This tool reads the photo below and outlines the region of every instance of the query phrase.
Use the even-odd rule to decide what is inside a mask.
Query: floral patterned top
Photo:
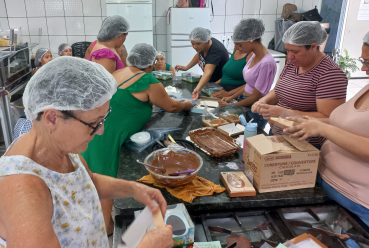
[[[101,247],[108,248],[109,246],[105,225],[100,202],[97,191],[86,169],[77,154],[69,154],[72,163],[76,171],[69,173],[59,173],[48,169],[28,158],[22,155],[8,156],[2,156],[0,159],[0,178],[8,175],[23,174],[28,174],[40,177],[46,184],[50,191],[53,202],[53,214],[51,220],[53,227],[62,248],[87,247]],[[0,248],[6,248],[6,242],[0,238]]]

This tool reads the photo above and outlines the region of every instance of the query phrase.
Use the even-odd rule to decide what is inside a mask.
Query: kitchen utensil
[[[322,229],[315,227],[312,228],[318,230],[325,232],[325,233],[333,235],[339,238],[344,241],[351,239],[355,241],[360,242],[364,244],[369,245],[369,240],[365,238],[356,235],[345,233],[347,234],[338,234]]]
[[[165,148],[166,147],[163,143],[158,140],[156,142],[162,147],[160,148]]]
[[[168,136],[168,137],[173,143],[177,143],[176,142],[169,133]]]
[[[169,176],[176,176],[182,174],[189,174],[194,172],[196,170],[194,169],[188,169],[190,170],[182,171],[177,171],[179,172],[169,174]]]
[[[166,169],[158,167],[153,166],[146,163],[142,162],[138,160],[136,160],[137,163],[147,166],[156,170],[159,169],[157,170],[162,170],[164,174],[166,171]]]

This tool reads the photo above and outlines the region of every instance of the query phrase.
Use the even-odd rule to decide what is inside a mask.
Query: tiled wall
[[[297,5],[298,9],[307,11],[317,6],[320,11],[321,0],[212,0],[214,9],[214,18],[212,17],[210,28],[214,37],[221,41],[222,35],[231,36],[233,32],[233,28],[242,18],[261,18],[264,22],[266,31],[262,39],[262,43],[267,46],[269,42],[274,36],[274,21],[281,16],[283,5],[287,3],[291,3]],[[177,3],[177,0],[153,0],[154,45],[159,50],[166,51],[166,12],[169,7]],[[228,45],[228,49],[233,49],[233,41],[229,42],[225,41],[225,45]]]
[[[105,0],[0,0],[0,25],[2,29],[14,28],[21,27],[24,40],[33,43],[39,43],[39,45],[33,49],[34,54],[39,47],[50,48],[55,57],[57,56],[58,46],[62,43],[72,44],[79,41],[91,41],[95,40],[103,19],[106,17],[106,5]],[[38,36],[39,32],[39,28],[42,28],[42,37]]]

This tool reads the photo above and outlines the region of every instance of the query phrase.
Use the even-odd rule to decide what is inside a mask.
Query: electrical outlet
[[[223,42],[227,40],[227,36],[223,35],[222,34],[222,38],[221,38]]]
[[[232,36],[226,36],[226,41],[229,42],[232,40]]]

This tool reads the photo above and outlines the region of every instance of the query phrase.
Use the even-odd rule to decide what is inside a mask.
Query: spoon
[[[166,171],[166,169],[158,167],[153,166],[146,163],[142,162],[138,160],[136,160],[137,163],[150,167],[154,169],[158,169],[163,171],[164,174]]]
[[[170,176],[177,176],[181,174],[189,174],[194,172],[196,170],[194,169],[188,169],[190,170],[182,171],[178,171],[174,173],[168,174]]]

